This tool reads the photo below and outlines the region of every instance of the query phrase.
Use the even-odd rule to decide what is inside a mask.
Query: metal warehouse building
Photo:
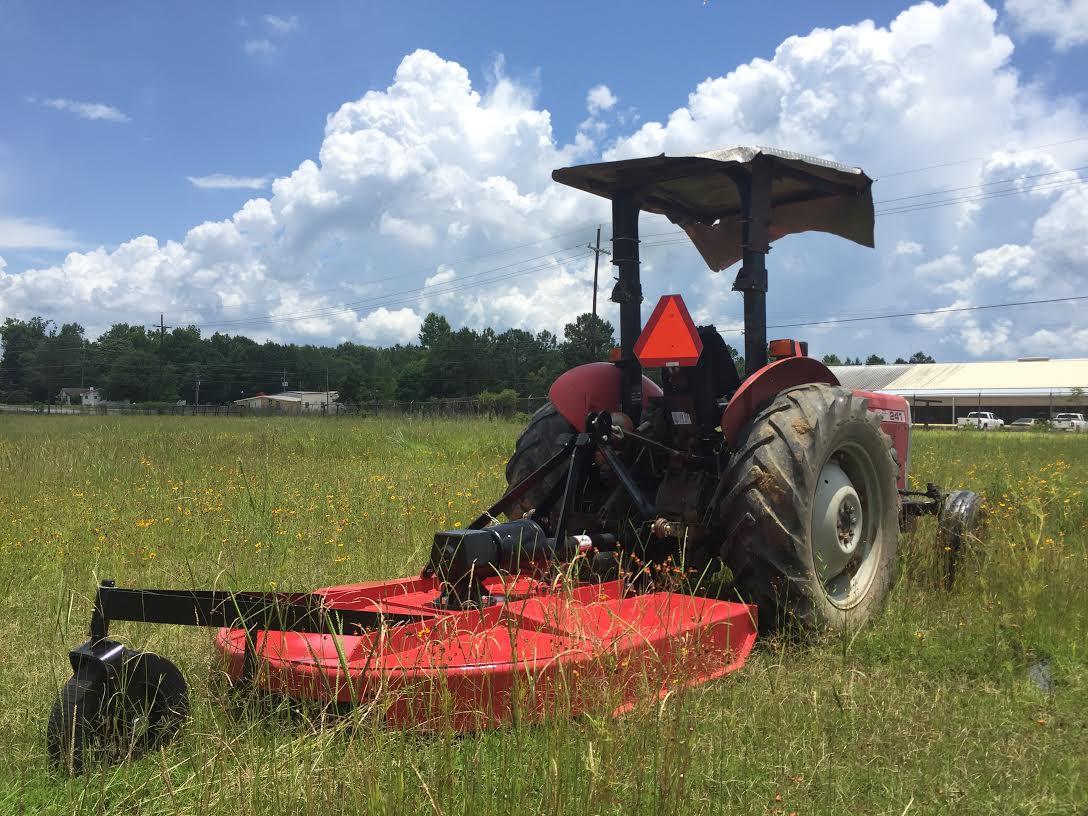
[[[1020,417],[1050,418],[1054,413],[1069,412],[1088,413],[1088,358],[1067,359],[1023,358],[1015,361],[853,366],[836,366],[831,369],[843,385],[850,388],[891,393],[905,397],[911,404],[915,423],[955,424],[956,419],[974,411],[991,411],[1008,423]]]

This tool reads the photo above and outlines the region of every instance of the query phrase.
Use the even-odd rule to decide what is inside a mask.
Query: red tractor
[[[560,529],[609,530],[620,537],[623,551],[650,561],[671,558],[688,572],[706,578],[724,564],[730,592],[758,606],[761,629],[861,626],[879,609],[894,579],[900,525],[922,514],[939,514],[949,582],[961,544],[978,522],[981,499],[967,490],[946,496],[932,484],[922,493],[907,490],[911,429],[910,406],[903,397],[843,388],[825,364],[806,356],[807,344],[793,340],[766,340],[767,254],[774,239],[811,230],[835,234],[866,246],[874,246],[871,180],[859,169],[783,151],[740,147],[686,157],[661,156],[564,168],[553,172],[553,180],[612,200],[613,262],[619,272],[611,298],[620,308],[620,346],[610,363],[591,363],[566,372],[551,386],[549,403],[534,415],[506,469],[508,482],[516,483],[545,460],[558,433],[584,430],[586,412],[607,412],[613,416],[612,458],[588,470],[562,513],[553,512],[547,482],[527,493],[520,506],[562,522]],[[730,350],[713,326],[694,327],[679,295],[662,297],[646,328],[642,328],[638,217],[641,210],[664,215],[684,230],[714,272],[741,261],[732,289],[743,293],[745,380],[741,382]],[[650,367],[660,369],[660,387],[642,373]]]
[[[301,594],[119,588],[108,580],[98,586],[88,640],[69,654],[74,673],[52,709],[47,746],[55,763],[77,773],[93,758],[109,761],[136,755],[170,740],[188,715],[187,683],[172,662],[108,638],[112,620],[215,627],[225,678],[239,688],[351,706],[381,696],[383,717],[394,725],[433,727],[439,710],[446,726],[468,731],[550,714],[561,696],[570,714],[606,705],[621,713],[647,694],[708,681],[742,665],[760,631],[860,627],[880,608],[894,579],[900,525],[926,513],[940,516],[940,544],[952,581],[956,555],[979,521],[980,501],[972,492],[908,491],[910,407],[902,397],[843,389],[827,366],[807,356],[804,342],[766,339],[767,252],[773,239],[814,229],[873,246],[871,180],[859,169],[768,149],[736,148],[696,156],[644,158],[555,170],[554,180],[611,199],[621,342],[608,363],[585,364],[561,375],[521,436],[507,466],[508,492],[464,528],[435,533],[428,562],[418,577],[327,588]],[[663,296],[643,329],[637,217],[642,210],[664,215],[684,229],[714,271],[742,262],[733,286],[744,298],[746,379],[740,378],[730,349],[713,326],[695,327],[679,295]],[[645,367],[659,370],[661,386],[642,374]]]

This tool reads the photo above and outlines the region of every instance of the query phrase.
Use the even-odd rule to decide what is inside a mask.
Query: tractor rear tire
[[[865,624],[882,605],[893,583],[898,543],[897,467],[892,456],[890,438],[881,431],[878,418],[867,410],[867,400],[842,387],[811,383],[785,390],[755,415],[743,431],[723,482],[728,487],[718,513],[726,535],[721,557],[732,572],[732,589],[742,600],[757,605],[760,631],[804,636],[819,629],[856,629]]]
[[[506,467],[506,477],[509,487],[517,484],[550,459],[559,449],[557,438],[562,434],[572,433],[575,429],[557,410],[551,402],[547,402],[534,413],[529,423],[517,439],[515,450]],[[517,506],[511,509],[506,516],[511,519],[521,518],[523,514],[537,508],[553,488],[564,477],[565,469],[561,467],[551,473],[523,497]]]

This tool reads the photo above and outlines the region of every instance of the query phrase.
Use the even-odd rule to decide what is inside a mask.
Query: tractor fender
[[[788,357],[770,364],[756,371],[744,381],[729,401],[722,415],[721,430],[731,449],[736,449],[741,431],[758,410],[787,388],[812,383],[825,383],[831,385],[840,385],[839,381],[826,365],[812,357]]]
[[[558,377],[549,389],[549,399],[561,415],[579,432],[584,432],[585,415],[590,412],[619,412],[621,407],[621,371],[617,366],[606,362],[593,362],[572,368]],[[650,399],[662,396],[663,392],[659,386],[644,375],[642,381],[642,404],[645,409]]]
[[[736,448],[740,432],[755,413],[782,391],[793,386],[811,383],[841,384],[834,374],[820,361],[807,357],[789,357],[770,364],[748,377],[728,403],[722,415],[721,428],[725,438],[731,448]],[[853,393],[868,400],[868,410],[880,417],[881,429],[891,438],[898,470],[897,486],[901,489],[906,489],[909,464],[911,417],[909,403],[901,396],[854,389]]]
[[[904,397],[893,394],[872,392],[854,389],[854,395],[868,399],[868,412],[877,414],[880,418],[881,429],[891,438],[898,470],[897,486],[901,489],[906,489],[909,464],[911,425],[912,424],[910,406]]]

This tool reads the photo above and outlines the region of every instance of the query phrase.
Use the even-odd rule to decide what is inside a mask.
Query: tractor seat
[[[676,369],[666,372],[664,379],[664,401],[675,426],[679,417],[690,416],[700,435],[706,437],[720,423],[721,411],[720,402],[727,400],[739,389],[741,382],[729,347],[713,325],[698,327],[697,331],[704,347],[695,366]]]

